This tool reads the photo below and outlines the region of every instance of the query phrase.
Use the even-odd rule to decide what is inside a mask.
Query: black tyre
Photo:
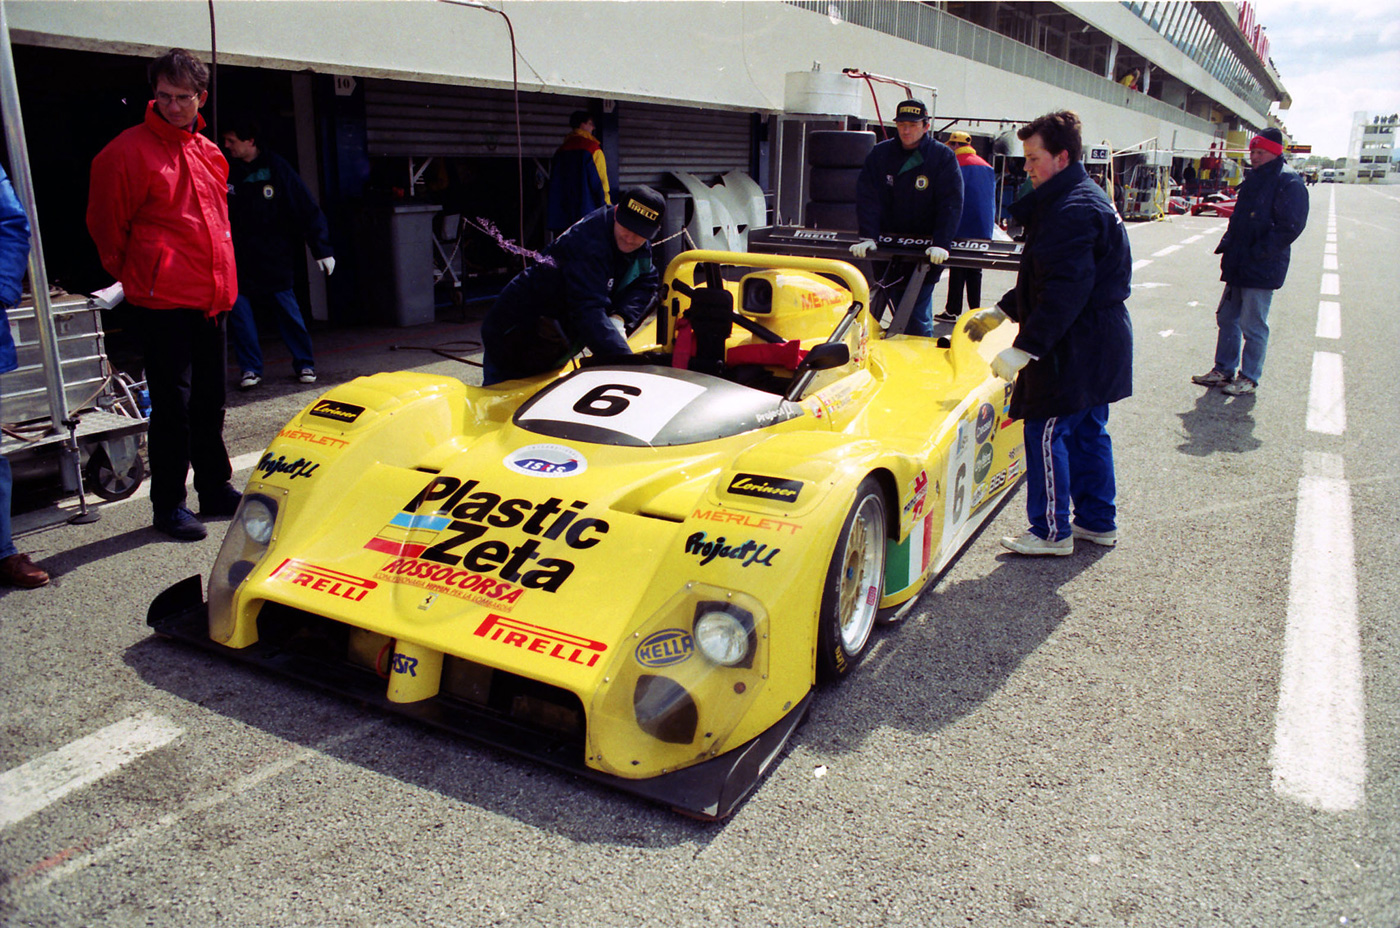
[[[807,160],[811,166],[838,168],[860,168],[876,142],[875,133],[866,131],[818,130],[810,133],[807,139]]]
[[[855,203],[835,203],[809,202],[807,205],[805,226],[809,228],[851,231],[857,231],[859,227]]]
[[[130,466],[124,474],[119,474],[115,471],[106,451],[99,446],[93,450],[84,468],[84,486],[102,499],[109,501],[118,501],[130,497],[139,487],[146,475],[146,468],[142,458],[139,454],[135,456]]]
[[[831,203],[854,203],[857,198],[857,184],[861,168],[850,168],[813,167],[811,171],[810,184],[810,198],[815,201]]]
[[[878,482],[873,476],[867,476],[857,489],[854,502],[845,519],[834,549],[824,587],[817,631],[817,677],[820,682],[834,681],[849,673],[865,654],[875,622],[883,587],[887,538],[885,499]]]

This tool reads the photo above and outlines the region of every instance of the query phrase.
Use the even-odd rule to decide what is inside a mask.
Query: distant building
[[[1400,121],[1400,113],[1372,117],[1367,111],[1358,111],[1354,113],[1345,178],[1346,182],[1369,183],[1400,183],[1400,163],[1396,162],[1396,134]]]

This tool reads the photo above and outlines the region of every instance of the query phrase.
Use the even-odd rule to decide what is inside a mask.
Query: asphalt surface
[[[176,544],[152,531],[147,499],[104,507],[101,522],[30,532],[19,543],[55,576],[47,589],[0,592],[0,799],[0,920],[9,925],[626,926],[1400,926],[1400,534],[1396,530],[1400,413],[1394,391],[1400,336],[1400,188],[1312,187],[1312,215],[1271,313],[1273,337],[1259,394],[1233,400],[1187,379],[1210,368],[1220,287],[1213,249],[1224,221],[1190,216],[1130,227],[1135,259],[1136,395],[1113,408],[1122,543],[1113,551],[1082,544],[1073,557],[1029,561],[1000,551],[996,538],[1024,530],[1021,492],[901,625],[880,631],[868,660],[841,685],[822,690],[777,767],[727,822],[704,824],[570,776],[149,636],[143,617],[156,592],[213,564],[225,522],[200,543]],[[329,385],[369,371],[411,367],[476,379],[480,371],[420,349],[472,338],[471,323],[448,319],[417,329],[319,333],[316,387],[278,380],[286,355],[273,338],[265,386],[233,396],[226,432],[233,455],[246,462],[295,411]],[[1343,787],[1331,803],[1300,799],[1278,776],[1281,680],[1298,659],[1365,702],[1347,725],[1306,701],[1291,723],[1311,728],[1320,778]],[[1302,486],[1320,465],[1350,503],[1324,522],[1353,543],[1294,560]],[[1346,418],[1340,435],[1307,429],[1316,352],[1341,355]],[[112,768],[47,803],[27,792],[105,751]],[[1340,303],[1340,338],[1317,337],[1319,301]],[[1335,196],[1337,269],[1324,271],[1328,207]],[[1289,627],[1317,612],[1321,638],[1297,638]],[[1297,600],[1305,579],[1333,606]],[[993,299],[1010,277],[989,272],[983,292]],[[1325,272],[1339,275],[1338,294],[1321,296]],[[1362,782],[1345,780],[1360,751]]]

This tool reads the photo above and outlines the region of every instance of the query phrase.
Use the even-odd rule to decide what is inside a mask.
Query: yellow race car
[[[827,258],[691,251],[670,262],[655,319],[632,336],[632,364],[598,364],[478,389],[451,378],[404,372],[365,376],[327,391],[281,429],[258,463],[204,589],[197,575],[163,592],[149,608],[155,630],[558,765],[704,818],[725,817],[755,787],[808,709],[816,684],[848,674],[865,653],[878,621],[894,621],[946,567],[1017,483],[1024,465],[1021,423],[1008,419],[1009,384],[991,375],[988,360],[1015,335],[1009,323],[974,345],[960,323],[946,339],[886,335],[871,313],[868,283],[851,263]]]

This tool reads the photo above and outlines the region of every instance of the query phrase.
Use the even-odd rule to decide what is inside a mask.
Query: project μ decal
[[[777,478],[752,474],[739,473],[733,477],[728,487],[729,493],[788,503],[795,503],[803,486],[802,481]]]
[[[693,653],[694,643],[692,634],[680,628],[668,628],[651,634],[641,641],[635,650],[635,659],[639,665],[654,668],[672,666],[686,661]]]
[[[354,602],[362,601],[369,592],[377,588],[378,584],[370,580],[290,558],[283,561],[270,575],[270,579],[287,583]]]
[[[586,667],[593,667],[607,648],[605,643],[535,625],[501,615],[491,614],[473,631],[474,635],[502,644]]]
[[[545,552],[563,554],[595,547],[610,530],[606,520],[580,516],[589,504],[577,499],[566,505],[559,496],[540,500],[507,497],[482,488],[477,481],[437,475],[365,544],[365,548],[394,556],[375,576],[477,601],[483,596],[498,602],[514,603],[523,588],[556,592],[575,570],[574,561],[562,556],[541,556]]]
[[[986,478],[991,468],[994,457],[992,444],[988,442],[979,446],[974,461],[973,480],[974,484],[981,484]]]
[[[786,532],[795,535],[802,526],[798,523],[724,510],[698,509],[691,515],[694,519],[711,521],[721,523],[736,524],[749,529],[774,531],[780,533]]]
[[[587,468],[587,461],[581,453],[564,445],[554,444],[533,444],[513,451],[504,458],[503,463],[509,470],[526,475],[544,477],[562,477],[582,474]]]
[[[976,419],[975,434],[976,442],[980,444],[988,441],[994,427],[996,417],[994,407],[989,403],[984,403],[979,407]]]
[[[749,540],[739,543],[730,543],[723,535],[710,542],[706,532],[696,532],[688,537],[685,546],[685,553],[701,557],[700,565],[704,566],[716,559],[731,559],[740,561],[743,568],[756,564],[763,566],[771,566],[772,560],[782,549],[776,548],[769,549],[768,545]]]
[[[365,407],[326,399],[317,401],[310,411],[310,415],[328,419],[347,424],[354,422],[359,416],[365,412]]]
[[[265,477],[270,477],[275,474],[281,474],[286,476],[288,480],[309,477],[319,468],[319,464],[300,457],[288,463],[286,455],[280,455],[275,458],[269,452],[264,454],[254,468]]]

